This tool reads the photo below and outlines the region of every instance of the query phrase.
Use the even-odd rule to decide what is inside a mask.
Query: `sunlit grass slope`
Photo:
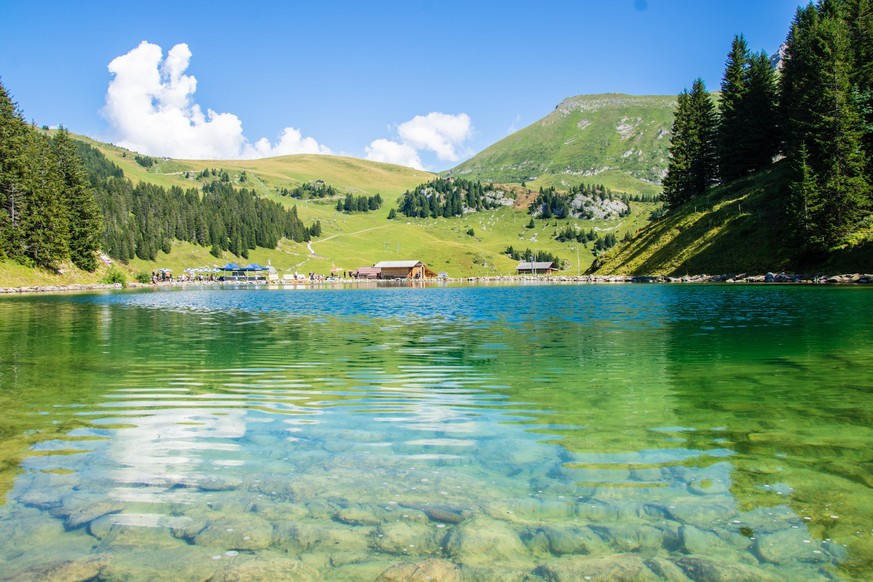
[[[200,186],[193,176],[205,169],[225,170],[235,178],[245,171],[249,181],[241,186],[256,189],[260,195],[274,194],[278,188],[291,188],[305,182],[323,180],[344,192],[359,194],[397,195],[417,184],[431,180],[434,174],[416,169],[355,158],[323,155],[294,155],[254,160],[182,160],[155,158],[156,164],[147,169],[135,161],[135,152],[86,138],[81,138],[104,153],[108,159],[122,168],[126,176],[135,181],[145,181],[166,186],[176,185],[184,188]],[[191,177],[185,177],[187,171]]]
[[[832,251],[827,257],[801,257],[789,234],[785,181],[788,168],[784,161],[768,170],[719,188],[670,212],[666,217],[645,227],[628,243],[619,245],[600,258],[600,266],[591,271],[598,274],[663,275],[681,276],[688,274],[761,274],[771,271],[840,273],[845,272],[870,272],[873,268],[873,232],[869,227],[856,231],[850,245]]]
[[[647,226],[628,243],[619,245],[601,258],[601,265],[594,272],[602,274],[669,275],[739,273],[760,273],[790,268],[794,253],[784,234],[786,223],[783,194],[780,189],[786,168],[778,166],[772,169],[719,188],[672,211],[664,218]]]

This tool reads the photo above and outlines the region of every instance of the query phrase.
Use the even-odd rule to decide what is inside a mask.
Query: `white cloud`
[[[425,116],[415,116],[412,120],[402,123],[398,128],[398,134],[404,142],[417,149],[427,149],[433,151],[440,160],[455,161],[459,159],[459,155],[456,150],[458,146],[471,136],[471,121],[469,116],[465,113],[454,115],[432,112]]]
[[[108,68],[113,77],[109,84],[103,113],[112,127],[116,144],[145,154],[190,159],[225,159],[265,157],[301,153],[330,153],[329,149],[310,137],[303,137],[300,131],[291,127],[285,128],[275,146],[263,137],[253,144],[244,136],[241,119],[231,113],[218,113],[208,108],[205,115],[194,99],[197,85],[196,77],[184,74],[188,67],[192,54],[187,44],[178,44],[171,48],[165,60],[160,46],[143,41],[139,46],[111,61]]]
[[[419,152],[425,150],[433,152],[440,160],[457,161],[461,155],[459,148],[472,136],[472,126],[470,117],[465,113],[455,115],[437,112],[432,112],[424,116],[419,115],[397,126],[398,141],[378,138],[365,148],[367,159],[388,162],[423,169]]]
[[[408,144],[400,143],[386,139],[377,139],[365,148],[368,160],[383,162],[412,167],[418,169],[423,169],[422,162],[416,149]]]

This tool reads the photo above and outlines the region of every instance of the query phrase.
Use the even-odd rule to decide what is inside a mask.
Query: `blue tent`
[[[267,267],[265,267],[258,264],[252,263],[241,268],[241,270],[250,271],[267,271],[270,269]]]
[[[219,269],[222,271],[238,271],[243,269],[238,265],[234,263],[229,263]]]

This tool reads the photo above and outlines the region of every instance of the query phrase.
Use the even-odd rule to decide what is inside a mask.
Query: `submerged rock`
[[[782,578],[756,566],[725,560],[718,560],[697,556],[689,556],[678,559],[676,563],[685,573],[689,577],[696,581],[717,582],[774,582]]]
[[[807,562],[824,562],[828,557],[821,549],[819,542],[813,539],[805,529],[796,529],[792,528],[770,533],[759,534],[755,542],[755,551],[763,560],[776,564],[783,564],[796,561]]]
[[[64,582],[78,580],[90,580],[98,578],[107,561],[104,557],[98,556],[77,560],[54,562],[36,567],[32,567],[22,572],[16,574],[7,570],[2,576],[2,579],[12,582],[39,580],[45,582]]]
[[[241,517],[219,519],[214,521],[194,537],[193,541],[196,545],[213,547],[225,550],[256,550],[266,548],[271,545],[273,537],[273,527],[268,521],[252,514]]]
[[[448,524],[456,524],[460,523],[464,520],[464,516],[461,510],[443,506],[427,506],[422,508],[425,514],[433,521]]]
[[[664,547],[671,547],[676,543],[670,530],[663,530],[647,525],[638,525],[622,524],[608,527],[600,526],[591,528],[619,552],[635,552],[641,549],[658,549]]]
[[[375,514],[365,509],[358,507],[343,508],[335,514],[334,518],[338,521],[345,524],[355,526],[373,526],[377,525],[382,521]]]
[[[216,572],[208,581],[213,582],[252,582],[272,580],[292,580],[296,582],[312,582],[322,580],[322,576],[314,569],[307,566],[302,561],[283,558],[274,558],[265,560],[256,559],[238,563],[228,564]]]
[[[726,499],[722,500],[717,496],[707,497],[700,497],[696,496],[692,498],[676,499],[669,509],[670,514],[672,518],[685,524],[689,524],[704,528],[712,527],[714,524],[726,522],[737,515],[737,508]]]
[[[428,559],[421,562],[398,564],[390,567],[377,578],[376,582],[424,582],[429,581],[452,582],[461,582],[461,570],[456,564],[450,561],[441,559]]]
[[[656,582],[662,579],[650,569],[639,555],[633,554],[616,554],[605,556],[566,556],[537,568],[536,573],[554,582],[577,582],[581,580],[619,582]]]
[[[60,508],[51,512],[54,516],[64,518],[64,523],[66,528],[71,530],[86,525],[96,519],[106,515],[121,512],[124,508],[121,504],[106,502],[98,502],[93,504],[87,504],[73,508]]]
[[[384,524],[371,534],[372,546],[382,551],[401,555],[405,554],[412,555],[436,552],[439,548],[441,539],[444,535],[444,530],[435,529],[432,525],[403,521]]]
[[[446,549],[451,556],[464,564],[479,565],[487,565],[496,562],[520,562],[527,559],[528,553],[518,536],[506,523],[500,521],[478,518],[466,522],[452,530],[449,534]]]
[[[732,543],[724,539],[719,535],[711,531],[704,530],[690,525],[685,525],[679,529],[683,550],[689,554],[711,555],[716,554],[734,554],[739,551],[743,551],[752,543],[746,538],[737,534],[732,537]]]
[[[533,554],[549,553],[556,556],[572,554],[584,554],[608,552],[609,548],[606,542],[596,533],[588,527],[543,527],[526,531],[522,534],[521,539]]]

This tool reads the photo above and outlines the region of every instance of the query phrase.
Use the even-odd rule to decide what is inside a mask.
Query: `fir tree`
[[[786,129],[786,155],[796,163],[799,158],[805,157],[815,184],[809,198],[809,226],[795,223],[795,228],[817,233],[811,242],[818,250],[826,250],[842,242],[856,220],[859,210],[869,205],[870,187],[865,171],[867,164],[862,146],[864,127],[851,81],[854,59],[851,44],[850,29],[845,20],[844,2],[823,2],[821,7],[810,5],[798,10],[788,40],[787,57],[783,71],[781,100]],[[790,189],[808,191],[808,178],[796,173]]]
[[[67,131],[61,128],[53,139],[54,150],[63,184],[63,198],[69,226],[69,244],[70,258],[75,265],[86,271],[94,271],[97,266],[96,252],[99,248],[103,227],[101,213],[87,179],[82,162],[78,156],[76,147],[72,142]]]
[[[779,136],[777,110],[778,95],[775,74],[765,51],[750,56],[747,74],[747,90],[741,108],[747,121],[743,141],[744,145],[745,159],[742,169],[743,173],[749,173],[761,170],[769,166],[779,149]]]
[[[25,196],[21,216],[25,256],[37,266],[50,269],[56,269],[59,262],[69,257],[69,243],[67,214],[63,202],[63,181],[49,140],[46,136],[30,131],[25,150],[26,169],[24,183]]]
[[[667,173],[663,183],[663,194],[669,207],[674,208],[701,194],[715,182],[717,170],[717,154],[716,137],[717,123],[714,106],[702,80],[698,78],[693,83],[691,92],[684,90],[678,97],[672,132]]]
[[[725,66],[725,70],[721,85],[721,96],[719,106],[719,122],[718,139],[719,171],[722,181],[730,181],[745,175],[747,154],[746,137],[749,124],[746,115],[744,104],[749,90],[747,71],[749,60],[749,51],[744,37],[740,35],[734,38]]]
[[[24,176],[25,172],[24,155],[28,132],[28,127],[17,104],[13,102],[5,87],[0,82],[0,257],[7,256],[16,260],[24,256],[24,245],[21,222],[21,218],[24,202]]]

